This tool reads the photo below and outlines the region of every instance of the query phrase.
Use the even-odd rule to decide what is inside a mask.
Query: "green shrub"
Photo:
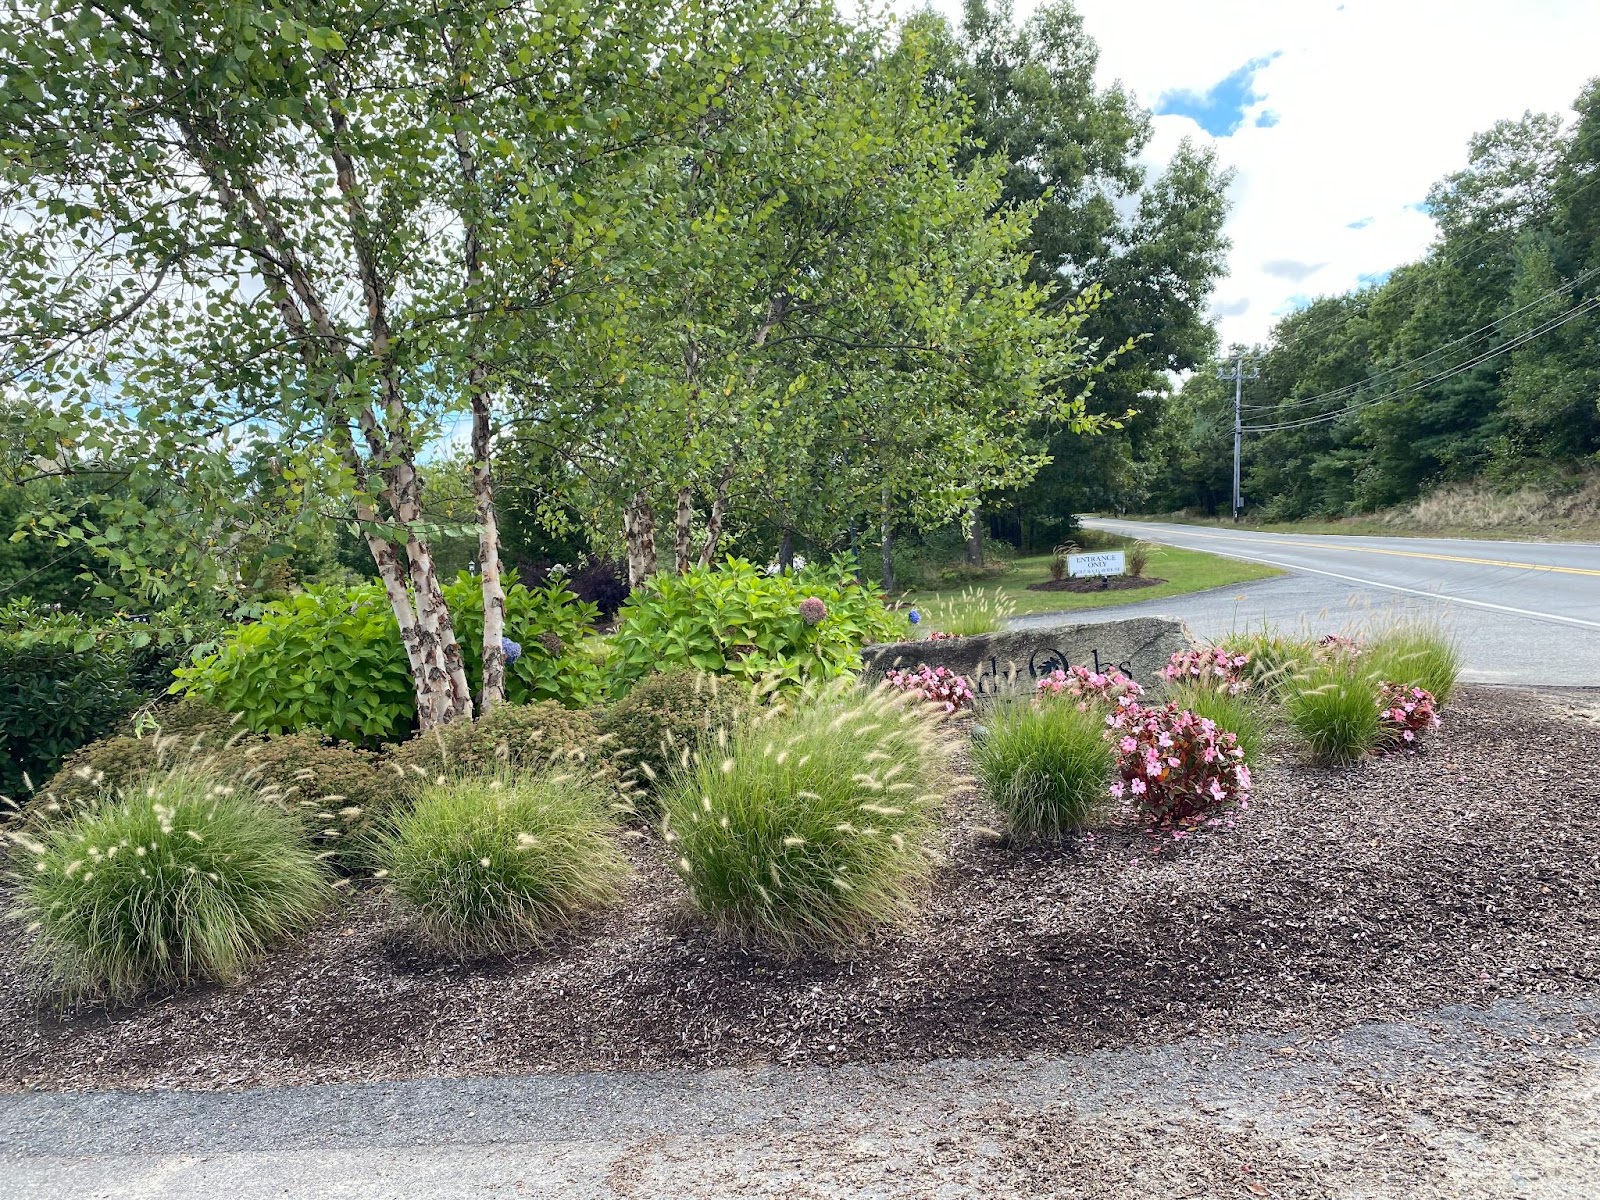
[[[282,733],[314,728],[347,742],[400,740],[416,720],[414,687],[394,616],[380,585],[370,584],[351,587],[318,587],[267,606],[259,621],[232,629],[217,652],[177,672],[183,690],[242,717],[245,725],[258,732]],[[506,636],[522,645],[522,654],[506,671],[506,698],[515,704],[551,699],[574,707],[591,703],[602,694],[602,673],[592,657],[573,651],[590,628],[598,610],[578,602],[558,584],[530,591],[512,580],[506,596]],[[481,686],[481,582],[464,573],[443,589],[474,692]]]
[[[266,946],[309,924],[329,897],[328,885],[292,820],[276,809],[194,773],[180,771],[147,777],[122,800],[94,808],[44,832],[38,842],[24,839],[33,859],[19,874],[20,915],[37,931],[33,951],[56,984],[70,996],[99,995],[122,1000],[149,988],[203,980],[233,981]]]
[[[1319,662],[1295,677],[1284,706],[1291,726],[1306,745],[1314,761],[1323,764],[1345,764],[1366,757],[1379,747],[1383,735],[1376,695],[1376,684],[1359,655],[1339,654]]]
[[[1056,839],[1087,823],[1107,803],[1115,753],[1106,738],[1104,711],[1092,705],[1085,712],[1069,699],[1009,699],[995,704],[980,718],[985,732],[974,741],[973,761],[986,793],[1006,817],[1011,834],[1018,839]]]
[[[766,943],[788,950],[831,947],[857,940],[876,926],[909,918],[930,874],[929,841],[941,797],[933,791],[946,767],[937,724],[887,692],[831,689],[791,710],[774,710],[742,725],[735,734],[676,777],[663,802],[663,829],[696,905],[722,929],[742,939]]]
[[[474,722],[455,722],[390,748],[389,761],[415,788],[434,783],[442,777],[485,775],[505,770],[536,771],[553,765],[565,768],[587,761],[596,766],[602,757],[594,719],[587,711],[567,709],[550,701],[533,705],[498,704],[488,716]]]
[[[1428,691],[1441,707],[1457,687],[1461,667],[1459,647],[1456,640],[1435,624],[1423,621],[1400,621],[1380,631],[1369,641],[1365,654],[1367,669],[1381,680],[1398,684],[1405,688],[1420,687]]]
[[[71,612],[39,608],[24,598],[0,606],[0,794],[19,802],[48,778],[72,751],[116,731],[133,710],[163,693],[172,682],[173,668],[187,657],[189,642],[199,631],[150,620],[116,616],[90,618]]]
[[[1226,688],[1209,686],[1198,682],[1169,684],[1166,698],[1183,709],[1214,722],[1221,730],[1234,733],[1247,765],[1255,768],[1265,747],[1271,728],[1270,709],[1258,696],[1249,691],[1231,695]]]
[[[154,734],[141,737],[120,736],[93,743],[70,756],[56,776],[23,806],[27,817],[53,821],[73,816],[99,804],[125,799],[144,777],[160,770],[187,770],[237,787],[245,794],[295,815],[311,846],[344,871],[366,868],[366,842],[374,826],[392,808],[399,789],[399,773],[370,753],[309,734],[258,737],[237,732],[225,740],[201,730],[193,734]]]
[[[922,613],[931,630],[962,636],[996,632],[1002,628],[1005,619],[1015,611],[1015,603],[1000,589],[986,590],[968,587],[957,593],[933,597],[922,605]]]
[[[681,766],[720,729],[731,729],[749,705],[749,690],[735,681],[726,681],[702,672],[681,669],[645,676],[601,719],[600,728],[629,781],[645,794],[665,788],[672,770]]]
[[[273,803],[296,817],[314,850],[332,865],[347,873],[371,868],[371,837],[395,805],[400,785],[399,774],[373,754],[348,745],[328,742],[313,732],[258,739],[238,739],[198,760],[215,776],[236,785],[265,802]]]
[[[853,563],[846,557],[796,572],[767,575],[745,560],[730,558],[717,567],[696,567],[683,574],[658,574],[645,587],[635,591],[621,611],[612,660],[614,690],[620,693],[651,671],[686,668],[785,685],[805,684],[839,677],[858,668],[861,645],[907,636],[905,620],[889,613],[878,596],[856,582]],[[799,606],[807,598],[821,599],[827,612],[820,622],[808,625]]]
[[[379,854],[390,890],[414,916],[426,940],[460,953],[506,950],[543,939],[584,912],[617,902],[630,869],[613,840],[614,827],[603,813],[603,796],[576,775],[546,773],[535,775],[459,778],[427,787],[380,842]]]

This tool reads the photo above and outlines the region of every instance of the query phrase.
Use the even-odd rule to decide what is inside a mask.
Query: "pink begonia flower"
[[[1134,779],[1130,785],[1131,791],[1135,794],[1144,794],[1147,790],[1147,786],[1143,780],[1139,779]]]
[[[1137,749],[1138,745],[1136,739],[1130,736],[1125,736],[1120,739],[1119,746],[1124,753],[1132,753]]]
[[[1113,797],[1120,799],[1124,796],[1126,789],[1126,785],[1120,780],[1111,784],[1110,792]]]

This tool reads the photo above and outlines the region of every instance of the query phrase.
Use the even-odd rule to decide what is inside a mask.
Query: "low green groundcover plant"
[[[974,741],[973,762],[986,794],[1005,816],[1010,833],[1019,840],[1056,839],[1088,823],[1107,803],[1115,754],[1105,737],[1105,709],[1087,702],[1083,707],[1066,695],[1038,695],[999,700],[980,718],[983,731]]]
[[[880,597],[857,581],[853,561],[843,557],[798,571],[768,574],[743,559],[731,558],[714,567],[695,567],[682,574],[660,574],[632,595],[620,614],[611,663],[615,692],[622,693],[648,673],[684,667],[787,687],[824,681],[845,675],[858,668],[861,645],[904,637],[908,629],[904,618],[888,612]]]
[[[679,774],[665,799],[663,829],[695,904],[722,930],[739,939],[788,951],[834,948],[858,940],[877,927],[903,921],[913,914],[931,871],[930,840],[941,796],[936,790],[945,769],[945,734],[922,706],[885,690],[833,689],[748,721],[731,737],[700,755],[689,771]]]
[[[617,902],[630,868],[614,842],[615,827],[604,811],[604,798],[589,781],[571,773],[507,774],[451,779],[425,788],[412,808],[399,814],[378,849],[388,888],[414,917],[426,941],[460,954],[502,951],[541,941],[585,913]]]
[[[232,981],[268,946],[308,925],[328,900],[330,887],[292,818],[274,807],[192,771],[153,774],[119,800],[95,807],[20,843],[28,851],[17,874],[20,914],[36,935],[31,950],[64,994],[124,1000],[150,988],[201,980]]]
[[[175,673],[183,690],[241,717],[251,731],[277,733],[316,729],[346,742],[400,741],[412,728],[415,717],[414,686],[393,613],[379,584],[350,587],[317,587],[267,606],[259,621],[232,629],[217,652]],[[512,580],[506,594],[506,633],[522,650],[506,671],[506,696],[513,704],[552,700],[574,708],[595,702],[603,692],[602,671],[593,657],[575,650],[598,616],[595,607],[578,601],[559,583],[531,591]],[[481,684],[482,585],[464,572],[444,589],[474,693]]]
[[[719,731],[732,729],[752,704],[750,689],[739,681],[691,669],[678,669],[645,676],[601,718],[599,727],[613,753],[644,801],[665,788],[673,771],[685,767],[693,756],[708,744]]]

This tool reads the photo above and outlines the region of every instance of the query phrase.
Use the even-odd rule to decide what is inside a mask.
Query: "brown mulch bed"
[[[406,1077],[1050,1053],[1263,1027],[1319,1030],[1495,997],[1594,990],[1600,977],[1600,723],[1567,698],[1468,688],[1420,752],[1341,770],[1310,769],[1282,756],[1260,771],[1256,799],[1234,828],[1173,844],[1110,825],[1066,848],[1002,849],[984,832],[997,817],[969,792],[950,802],[947,859],[919,925],[837,961],[786,960],[720,943],[688,912],[653,840],[632,843],[641,874],[627,905],[557,945],[513,958],[464,964],[419,954],[399,917],[375,891],[355,895],[300,943],[273,953],[238,986],[160,996],[137,1008],[56,1012],[32,1001],[13,932],[0,956],[0,1088],[212,1087]]]
[[[1051,579],[1027,585],[1027,590],[1054,592],[1086,593],[1104,591],[1129,590],[1160,585],[1168,581],[1156,577],[1123,575],[1107,577]]]

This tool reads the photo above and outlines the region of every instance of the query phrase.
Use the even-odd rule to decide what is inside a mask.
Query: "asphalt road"
[[[1138,615],[1169,615],[1183,618],[1198,637],[1211,637],[1267,624],[1289,631],[1327,632],[1396,614],[1436,617],[1456,633],[1463,649],[1464,677],[1476,682],[1600,686],[1600,544],[1552,543],[1265,533],[1219,528],[1090,518],[1088,527],[1281,567],[1290,574],[1190,595],[1073,614],[1073,620],[1098,621]],[[1061,617],[1016,618],[1015,624],[1054,622]]]

